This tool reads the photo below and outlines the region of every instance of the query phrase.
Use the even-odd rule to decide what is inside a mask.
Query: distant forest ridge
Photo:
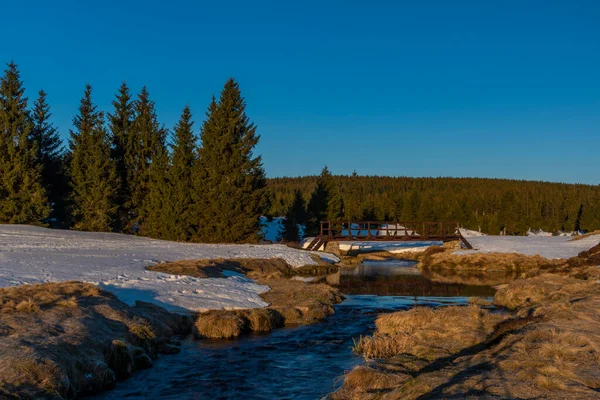
[[[463,227],[494,235],[505,229],[508,234],[525,234],[529,228],[536,230],[540,229],[549,232],[581,230],[588,231],[600,229],[600,186],[491,178],[453,178],[449,177],[427,178],[372,176],[359,176],[355,174],[350,176],[342,175],[332,175],[330,189],[343,199],[342,215],[344,220],[431,221],[459,221]],[[286,215],[294,199],[294,192],[299,189],[305,201],[309,202],[320,176],[272,178],[266,180],[271,199],[269,214],[275,216]]]

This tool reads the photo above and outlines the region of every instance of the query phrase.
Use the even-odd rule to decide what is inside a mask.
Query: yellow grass
[[[502,316],[491,314],[475,305],[464,307],[454,306],[435,309],[419,307],[410,310],[380,315],[376,321],[377,332],[372,336],[360,338],[355,344],[354,351],[368,358],[381,358],[392,357],[399,354],[408,354],[423,358],[432,360],[455,352],[478,343],[485,339],[493,330],[496,324],[503,320]]]
[[[225,339],[233,338],[249,331],[250,327],[248,319],[236,311],[231,311],[213,310],[199,315],[194,327],[193,333],[196,338]]]

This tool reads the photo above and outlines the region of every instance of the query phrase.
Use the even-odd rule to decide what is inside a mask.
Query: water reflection
[[[324,278],[327,283],[337,287],[346,294],[373,294],[381,296],[412,296],[459,297],[481,296],[490,297],[495,294],[495,290],[490,286],[506,283],[515,278],[514,276],[503,272],[499,274],[483,273],[473,274],[450,271],[442,272],[422,271],[416,267],[416,263],[411,261],[397,260],[386,260],[384,261],[367,261],[352,268],[342,268],[337,273],[329,275]]]

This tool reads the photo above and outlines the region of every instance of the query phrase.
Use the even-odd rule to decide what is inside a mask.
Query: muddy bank
[[[560,268],[551,272],[537,269],[535,276],[514,281],[499,290],[493,300],[496,305],[510,311],[489,310],[475,305],[432,310],[421,308],[380,316],[377,321],[376,334],[357,340],[355,351],[365,357],[366,363],[347,374],[342,388],[329,397],[333,399],[356,399],[493,398],[517,398],[596,399],[600,390],[600,370],[596,367],[600,361],[600,298],[599,267],[572,266]],[[573,264],[593,263],[600,250],[599,246],[569,261]]]
[[[111,294],[93,285],[77,282],[65,282],[23,286],[0,289],[0,398],[16,399],[37,398],[74,398],[108,389],[114,386],[117,380],[128,378],[135,370],[150,367],[159,353],[170,354],[179,351],[177,342],[172,340],[173,336],[189,332],[193,322],[192,318],[170,313],[159,307],[141,302],[132,307],[123,303]]]

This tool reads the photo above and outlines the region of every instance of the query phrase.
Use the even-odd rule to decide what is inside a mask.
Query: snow
[[[247,308],[263,307],[267,305],[258,295],[270,289],[258,284],[242,275],[232,274],[225,278],[212,278],[204,279],[172,275],[144,270],[146,266],[163,261],[210,258],[282,258],[294,267],[316,264],[310,252],[293,249],[282,245],[193,244],[156,240],[128,235],[109,233],[98,233],[57,230],[33,226],[0,224],[0,288],[23,284],[76,280],[97,284],[113,293],[126,303],[132,304],[137,300],[152,302],[173,311],[185,312],[192,310]],[[325,253],[318,253],[321,258],[334,262],[339,261],[335,256]]]
[[[527,233],[527,236],[531,236],[548,237],[553,236],[552,233],[543,231],[542,229],[538,230],[534,230],[528,229]]]
[[[459,230],[462,236],[466,238],[469,237],[481,236],[485,236],[485,234],[481,232],[464,228],[459,228]]]
[[[538,254],[543,257],[551,259],[566,259],[577,255],[582,251],[587,250],[600,242],[600,235],[594,235],[575,241],[572,237],[564,236],[485,236],[469,237],[469,241],[476,250],[460,250],[455,252],[456,254],[487,253],[491,252],[510,253],[518,253],[528,255],[534,255]]]

